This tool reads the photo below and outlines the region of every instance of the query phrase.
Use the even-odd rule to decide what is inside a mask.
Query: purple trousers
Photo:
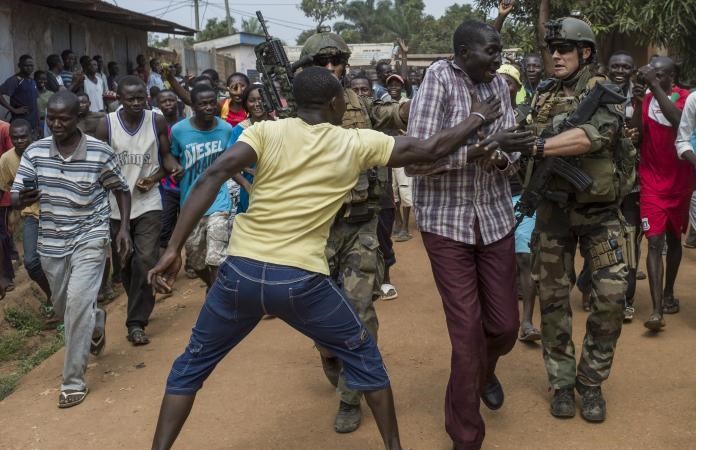
[[[514,244],[514,237],[512,233],[498,241],[488,245],[481,244],[470,245],[424,231],[422,237],[430,260],[435,282],[443,303],[452,349],[450,378],[448,383],[445,402],[446,430],[458,450],[476,450],[481,448],[485,433],[485,426],[479,410],[481,390],[494,371],[499,357],[509,352],[516,341],[519,325]],[[480,236],[479,229],[475,235]]]

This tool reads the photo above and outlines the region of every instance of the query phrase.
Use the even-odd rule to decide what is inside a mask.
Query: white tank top
[[[108,114],[108,143],[115,151],[118,163],[130,189],[131,195],[131,219],[136,218],[147,212],[163,209],[157,182],[146,194],[136,188],[136,184],[139,179],[152,175],[158,171],[160,166],[158,156],[158,137],[155,113],[145,109],[140,126],[132,132],[127,130],[118,111]],[[121,219],[115,196],[111,194],[110,199],[112,209],[111,214],[111,219]]]

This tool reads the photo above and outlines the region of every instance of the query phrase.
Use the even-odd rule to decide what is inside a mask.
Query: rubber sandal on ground
[[[539,330],[533,326],[529,327],[522,327],[520,331],[520,336],[519,334],[518,340],[522,342],[535,342],[541,340],[541,334]]]
[[[67,390],[61,391],[59,396],[58,407],[63,409],[72,407],[77,405],[83,402],[89,391],[87,387],[83,390]]]
[[[381,287],[382,296],[380,298],[385,301],[392,300],[396,299],[398,296],[398,294],[394,286],[390,284],[383,284]]]
[[[663,314],[677,314],[680,310],[679,301],[680,300],[672,296],[665,296],[663,299]]]
[[[136,346],[145,345],[150,343],[150,340],[145,333],[144,329],[136,327],[129,330],[127,337],[128,340]]]
[[[650,330],[656,332],[660,331],[667,325],[663,317],[653,314],[644,324],[645,327]]]

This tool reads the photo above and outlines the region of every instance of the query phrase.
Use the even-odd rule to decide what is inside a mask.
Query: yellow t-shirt
[[[10,192],[13,183],[20,164],[21,158],[18,156],[13,147],[9,150],[0,156],[0,190],[4,192]],[[32,216],[38,219],[39,217],[39,203],[35,203],[24,208],[21,212],[21,217]]]
[[[239,139],[252,147],[258,156],[257,169],[247,212],[236,216],[229,247],[229,254],[265,262],[295,267],[318,273],[330,274],[325,252],[325,247],[332,221],[343,203],[345,197],[355,185],[361,171],[374,166],[387,165],[394,146],[394,139],[382,133],[365,129],[345,129],[329,124],[310,125],[298,118],[260,122],[246,129]]]

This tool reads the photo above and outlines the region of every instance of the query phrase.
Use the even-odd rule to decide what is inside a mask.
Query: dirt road
[[[549,416],[547,382],[539,347],[517,343],[512,353],[500,361],[497,372],[506,392],[506,405],[496,413],[483,409],[487,430],[484,449],[561,450],[569,449],[614,450],[688,449],[695,447],[695,251],[686,249],[676,289],[683,308],[677,316],[667,316],[667,330],[654,337],[641,325],[650,312],[647,281],[638,281],[637,318],[624,327],[610,380],[603,386],[608,405],[608,421],[598,425],[587,424],[579,417],[562,422]],[[177,283],[178,293],[158,304],[148,331],[154,340],[149,346],[134,348],[125,340],[124,314],[126,302],[124,296],[109,306],[107,349],[102,357],[90,361],[88,380],[91,392],[83,404],[65,411],[56,407],[63,355],[63,349],[26,376],[13,394],[0,403],[0,448],[29,450],[64,449],[149,449],[166,377],[172,361],[183,349],[204,297],[198,282],[183,278]],[[363,424],[355,434],[337,435],[331,428],[338,402],[334,390],[325,380],[311,342],[277,320],[262,321],[255,331],[221,363],[200,393],[191,416],[174,448],[205,450],[276,450],[358,450],[383,448],[369,410],[365,406]],[[396,301],[378,303],[381,348],[393,382],[403,444],[415,450],[447,450],[452,446],[444,430],[443,400],[449,368],[449,341],[439,298],[419,235],[412,240],[396,246],[399,261],[391,273],[401,295]],[[583,335],[586,315],[573,295],[575,340]]]

